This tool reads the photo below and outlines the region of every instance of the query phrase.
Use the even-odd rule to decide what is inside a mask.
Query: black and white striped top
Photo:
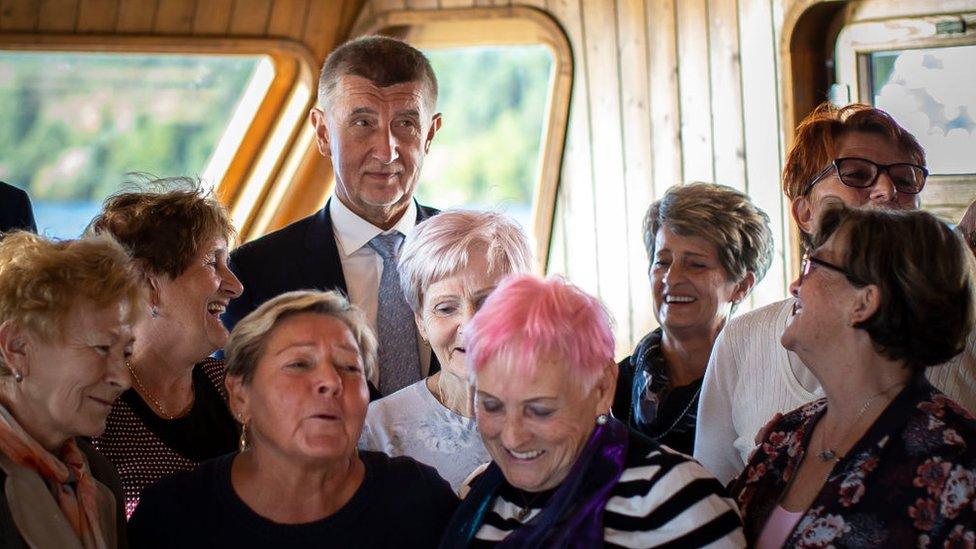
[[[736,504],[712,475],[690,458],[631,432],[626,467],[617,485],[613,488],[603,516],[605,546],[634,548],[653,547],[746,547]],[[470,547],[491,547],[538,514],[551,493],[523,493],[504,482]],[[531,509],[521,522],[517,517],[525,506]],[[472,475],[467,484],[473,484],[479,475]],[[467,493],[466,485],[461,491],[462,495]]]

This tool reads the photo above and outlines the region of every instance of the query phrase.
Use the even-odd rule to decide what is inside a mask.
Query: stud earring
[[[596,424],[601,426],[604,425],[608,422],[609,418],[606,414],[600,414],[596,419]]]
[[[23,381],[23,374],[20,372],[15,372],[14,375],[15,382],[19,383]]]

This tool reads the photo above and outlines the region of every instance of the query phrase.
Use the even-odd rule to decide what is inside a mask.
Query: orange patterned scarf
[[[60,450],[60,455],[56,456],[47,451],[23,429],[6,409],[0,406],[0,451],[16,464],[34,470],[45,481],[60,509],[85,549],[107,549],[108,544],[100,526],[97,487],[88,467],[87,460],[73,439],[69,439]]]

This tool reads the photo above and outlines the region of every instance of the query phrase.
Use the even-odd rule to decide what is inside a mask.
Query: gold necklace
[[[825,424],[821,434],[821,450],[817,453],[817,457],[824,462],[828,462],[842,459],[844,457],[839,455],[837,450],[829,447],[826,443],[826,426]],[[893,385],[867,399],[853,420],[849,425],[855,426],[861,417],[875,400],[880,396],[887,394],[894,388],[904,386],[907,382],[901,382]]]
[[[149,399],[155,408],[165,419],[170,420],[176,419],[177,415],[176,415],[168,414],[160,402],[143,384],[133,368],[130,361],[127,360],[125,363],[130,375],[136,384],[137,391]],[[190,404],[183,410],[178,415],[182,415],[193,405],[193,400],[191,396]]]

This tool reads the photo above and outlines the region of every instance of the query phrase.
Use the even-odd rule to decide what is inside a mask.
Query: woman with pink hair
[[[476,424],[493,461],[474,473],[460,490],[465,499],[449,526],[440,547],[589,547],[603,545],[647,547],[670,543],[682,546],[744,547],[739,514],[719,483],[696,462],[636,433],[609,415],[617,377],[609,315],[599,301],[560,278],[541,279],[530,275],[512,275],[492,293],[467,327],[469,370],[474,387]]]

